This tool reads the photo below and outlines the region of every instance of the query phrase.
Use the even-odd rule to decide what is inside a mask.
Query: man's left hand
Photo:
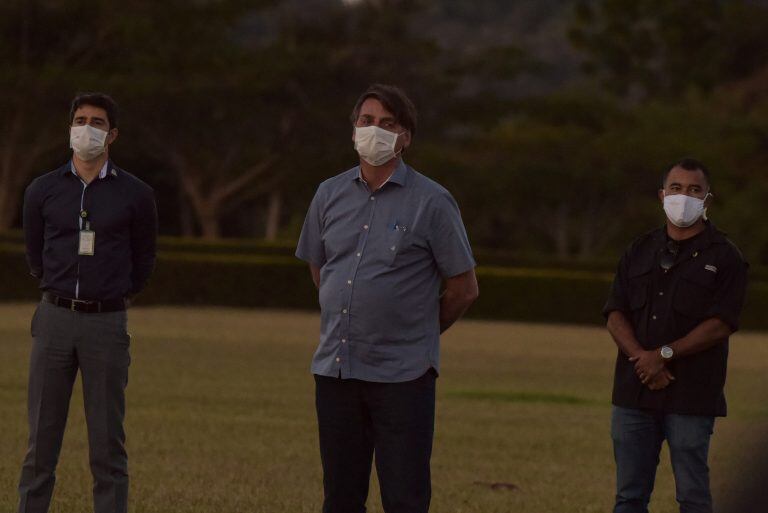
[[[656,350],[649,351],[642,351],[639,355],[629,358],[630,361],[635,362],[635,372],[642,382],[643,384],[647,384],[657,376],[664,368],[664,361],[661,356],[660,351]]]

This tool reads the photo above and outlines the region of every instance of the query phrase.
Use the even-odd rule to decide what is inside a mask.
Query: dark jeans
[[[617,492],[614,513],[647,513],[656,473],[662,442],[666,439],[669,447],[676,488],[676,497],[681,513],[712,513],[712,502],[709,484],[709,469],[707,463],[709,444],[714,425],[714,417],[655,413],[637,409],[622,408],[613,406],[611,427],[617,471]]]
[[[380,383],[316,376],[316,398],[325,500],[322,513],[364,513],[368,492],[372,460],[374,455],[385,513],[428,513],[431,496],[430,463],[434,427],[435,389],[436,373],[431,370],[418,379],[400,383]]]
[[[127,509],[128,479],[123,422],[125,410],[124,390],[128,379],[130,337],[126,330],[126,312],[92,313],[75,312],[44,302],[39,304],[32,321],[32,345],[28,392],[29,448],[21,471],[19,513],[44,513],[48,511],[55,483],[55,474],[67,418],[72,389],[78,368],[81,372],[88,436],[91,471],[94,479],[94,513],[125,513]]]

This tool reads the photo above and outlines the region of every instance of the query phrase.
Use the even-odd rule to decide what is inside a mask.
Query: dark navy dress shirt
[[[402,382],[418,378],[431,368],[439,371],[439,293],[442,280],[472,270],[475,262],[457,204],[446,189],[408,166],[401,161],[389,180],[378,190],[370,191],[357,166],[320,184],[308,211],[296,252],[298,257],[320,268],[319,300],[321,309],[321,337],[312,365],[313,374],[378,382]]]
[[[110,160],[96,179],[88,185],[76,175],[70,162],[58,169],[37,178],[28,187],[24,197],[23,218],[27,260],[32,275],[40,280],[40,289],[65,297],[92,300],[122,299],[138,293],[145,285],[155,265],[157,226],[157,212],[152,188],[131,174],[113,165]],[[79,232],[86,226],[95,233],[94,255],[79,255]]]

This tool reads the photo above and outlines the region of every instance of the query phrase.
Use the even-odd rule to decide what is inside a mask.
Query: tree
[[[41,0],[10,0],[0,3],[0,60],[3,64],[3,72],[0,76],[0,232],[12,227],[17,217],[24,188],[32,176],[41,172],[43,166],[65,152],[67,141],[67,105],[81,82],[90,80],[95,75],[109,75],[113,67],[109,58],[114,27],[105,16],[106,5],[77,2],[49,2]],[[101,85],[109,84],[109,80],[102,80]]]
[[[692,87],[706,92],[721,84],[745,77],[768,62],[768,49],[764,43],[764,35],[768,27],[768,6],[746,1],[686,0],[671,2],[659,2],[652,0],[582,0],[577,6],[570,34],[572,43],[585,54],[584,69],[612,91],[637,100],[654,97],[675,98]]]

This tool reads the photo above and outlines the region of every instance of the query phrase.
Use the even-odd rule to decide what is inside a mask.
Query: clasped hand
[[[642,383],[652,390],[657,390],[662,389],[669,385],[675,378],[664,365],[664,361],[658,351],[643,351],[639,354],[628,359],[635,364],[635,372]]]

